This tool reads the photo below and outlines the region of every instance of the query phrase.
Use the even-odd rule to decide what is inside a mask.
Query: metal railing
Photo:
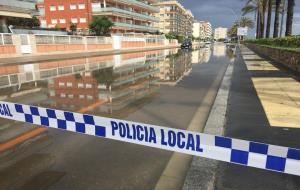
[[[86,43],[89,44],[111,44],[112,42],[111,38],[107,37],[95,36],[89,36],[85,37],[86,39]]]
[[[76,36],[58,35],[35,35],[36,43],[37,44],[84,44],[85,42],[88,44],[108,44],[112,42],[111,40],[112,39],[108,37],[96,36],[88,36],[84,37],[80,36]]]
[[[13,44],[12,35],[7,33],[0,33],[0,45],[9,45]]]

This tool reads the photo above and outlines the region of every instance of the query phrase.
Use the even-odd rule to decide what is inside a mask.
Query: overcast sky
[[[236,19],[238,17],[241,15],[241,9],[245,4],[248,0],[178,0],[184,7],[191,10],[197,20],[203,20],[210,21],[214,29],[215,28],[220,26],[225,27],[229,28]],[[294,12],[294,17],[293,34],[297,34],[300,35],[300,0],[295,0],[296,4]],[[247,17],[254,19],[254,14],[247,15]],[[254,28],[251,32],[252,35],[254,35],[255,31]],[[273,20],[272,23],[273,26]]]

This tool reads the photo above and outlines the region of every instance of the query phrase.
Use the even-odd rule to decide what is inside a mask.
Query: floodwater
[[[212,84],[220,83],[228,64],[233,61],[233,57],[223,44],[215,44],[208,47],[193,51],[184,51],[177,49],[172,49],[117,55],[80,58],[28,64],[7,66],[0,66],[0,100],[5,101],[91,114],[95,115],[129,120],[183,129],[187,128],[195,112],[199,106],[203,106],[203,100],[209,90],[217,92],[218,88]],[[56,130],[37,127],[0,118],[0,189],[153,189],[173,152],[120,142]],[[213,101],[208,103],[205,115],[208,114]]]

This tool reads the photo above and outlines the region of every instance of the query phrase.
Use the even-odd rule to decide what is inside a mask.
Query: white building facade
[[[214,38],[215,40],[226,39],[227,37],[227,33],[228,29],[227,28],[219,27],[217,29],[216,27],[214,34]]]

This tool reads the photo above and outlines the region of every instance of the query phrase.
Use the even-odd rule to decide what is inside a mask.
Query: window
[[[84,86],[84,84],[82,83],[78,83],[78,88],[83,88]]]
[[[66,21],[65,19],[59,19],[59,22],[63,24],[67,22]]]
[[[72,83],[71,82],[67,82],[67,87],[72,87]]]
[[[83,4],[79,4],[78,7],[80,9],[85,9],[85,4],[81,3]]]
[[[70,4],[70,8],[71,10],[75,10],[76,8],[76,4]]]
[[[52,5],[50,7],[50,11],[56,11],[56,6]]]
[[[51,19],[51,23],[53,24],[57,24],[57,19]]]
[[[74,23],[78,23],[78,22],[77,18],[71,18],[71,22]]]
[[[79,96],[80,99],[84,99],[86,97],[83,95],[79,95]]]
[[[86,23],[86,18],[80,18],[80,23]]]
[[[59,5],[58,8],[58,10],[64,10],[64,5]]]
[[[86,84],[86,88],[92,88],[92,84]]]
[[[66,96],[66,94],[62,93],[61,92],[60,97],[65,98]]]
[[[68,97],[69,98],[74,98],[74,95],[73,94],[69,94]]]

